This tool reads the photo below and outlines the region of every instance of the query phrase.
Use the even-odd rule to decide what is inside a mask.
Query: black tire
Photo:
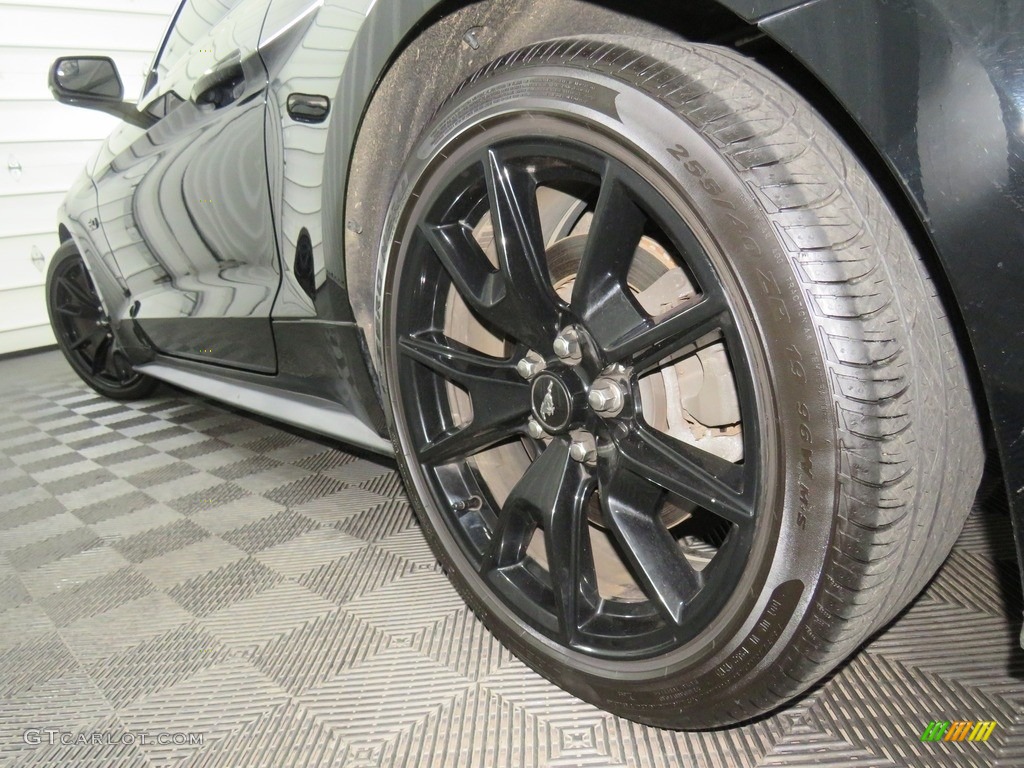
[[[947,555],[968,513],[982,470],[981,440],[962,361],[932,283],[896,217],[857,159],[809,105],[768,72],[731,51],[708,46],[614,37],[546,42],[506,55],[466,81],[441,108],[407,160],[383,230],[377,326],[389,417],[401,469],[428,540],[459,591],[497,637],[534,669],[582,699],[630,719],[663,727],[696,729],[733,724],[772,710],[824,676],[919,592]],[[698,284],[700,301],[725,296],[718,337],[728,350],[744,443],[740,494],[751,494],[750,524],[738,513],[726,537],[694,586],[677,588],[661,579],[687,566],[656,567],[644,561],[678,555],[629,535],[642,530],[661,543],[669,526],[665,508],[651,509],[650,520],[623,522],[623,508],[651,493],[623,489],[636,478],[695,502],[683,520],[731,518],[713,480],[721,464],[677,442],[641,454],[659,466],[636,464],[632,436],[650,432],[640,376],[628,366],[621,388],[628,406],[609,419],[576,400],[614,356],[607,325],[630,315],[610,288],[601,315],[575,296],[559,305],[543,285],[552,258],[526,259],[537,239],[531,187],[558,165],[574,166],[557,179],[582,200],[602,200],[613,166],[633,210],[642,207],[643,233],[660,232]],[[607,598],[588,582],[595,525],[604,527],[643,595]],[[515,366],[526,347],[537,347],[551,373],[541,388],[563,387],[576,431],[567,434],[541,413],[537,373],[526,391],[515,386]],[[483,474],[480,446],[508,438],[535,459],[504,501]],[[454,301],[464,301],[505,350],[490,363],[447,336]],[[582,331],[583,363],[557,356],[544,338],[550,302],[559,328],[569,316]],[[471,261],[482,248],[475,224],[485,209],[500,237],[498,271]],[[583,430],[595,433],[597,450],[576,466],[562,458]],[[551,533],[566,515],[575,520],[530,556],[530,525]],[[506,216],[499,197],[518,185],[529,191],[514,198],[523,217]],[[602,226],[598,214],[590,224],[606,244],[631,226]],[[572,502],[597,486],[601,515]],[[457,416],[458,390],[469,394],[472,416]],[[541,441],[527,435],[528,417],[540,423]],[[568,592],[552,571],[579,579]],[[579,263],[575,281],[599,280]],[[650,312],[637,328],[657,327]],[[683,468],[683,481],[663,467]]]
[[[145,398],[152,394],[157,385],[156,380],[132,371],[126,358],[116,351],[108,319],[84,261],[73,241],[65,241],[56,251],[49,264],[46,281],[47,306],[51,325],[59,347],[74,371],[90,388],[109,398],[126,401]]]

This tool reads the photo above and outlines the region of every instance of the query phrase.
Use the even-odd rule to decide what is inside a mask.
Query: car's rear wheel
[[[59,347],[73,369],[86,384],[104,396],[121,400],[130,400],[148,397],[156,387],[156,380],[133,371],[127,359],[117,349],[110,324],[83,259],[72,241],[67,241],[60,246],[52,258],[48,269],[46,286],[47,304],[51,326]]]
[[[943,560],[961,526],[980,475],[980,442],[959,358],[935,294],[897,220],[852,154],[799,98],[757,66],[721,49],[631,39],[553,41],[510,54],[471,78],[443,106],[408,159],[383,234],[378,336],[398,458],[427,535],[460,591],[493,631],[530,665],[570,691],[618,714],[668,727],[704,727],[736,722],[768,710],[814,682],[908,602]]]

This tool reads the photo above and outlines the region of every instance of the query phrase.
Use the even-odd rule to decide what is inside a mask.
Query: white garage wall
[[[0,355],[55,343],[48,324],[43,287],[46,267],[58,244],[55,214],[65,192],[104,137],[115,127],[116,119],[100,113],[60,105],[52,99],[46,83],[49,66],[61,54],[105,54],[115,59],[125,85],[126,98],[137,99],[148,64],[178,0],[0,0]]]

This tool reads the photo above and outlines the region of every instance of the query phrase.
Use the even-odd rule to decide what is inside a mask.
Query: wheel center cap
[[[573,412],[573,400],[572,395],[567,387],[559,377],[546,373],[542,373],[534,379],[531,392],[531,398],[533,415],[548,434],[556,434],[562,432],[568,428],[572,420]]]

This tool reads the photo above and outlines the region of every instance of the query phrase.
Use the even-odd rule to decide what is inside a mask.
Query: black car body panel
[[[241,0],[237,16],[215,26],[207,44],[196,40],[190,49],[197,58],[173,83],[169,72],[139,105],[167,112],[149,132],[124,124],[109,140],[65,204],[60,219],[84,253],[124,348],[136,364],[156,375],[178,368],[201,380],[203,371],[250,388],[271,388],[354,416],[343,429],[320,425],[323,432],[382,451],[388,446],[367,346],[366,308],[374,306],[373,281],[353,281],[344,250],[345,226],[358,231],[361,222],[347,218],[345,191],[353,149],[369,101],[398,50],[443,6],[435,0],[382,0],[369,4],[308,0]],[[1024,557],[1024,321],[1018,308],[1024,288],[1024,7],[1015,0],[718,0],[753,37],[763,32],[845,117],[849,143],[869,147],[871,166],[897,209],[915,216],[908,226],[933,253],[938,280],[947,284],[967,356],[975,361],[978,409],[988,415],[1003,469],[1020,551]],[[233,67],[235,92],[201,106],[192,97],[198,82],[219,67]],[[293,119],[288,100],[296,94],[328,98],[330,114],[313,122]],[[660,20],[700,12],[680,0],[673,3],[605,3],[625,14],[655,7]],[[240,396],[237,402],[267,413],[273,406]],[[225,237],[226,230],[247,234],[244,243]],[[394,169],[382,169],[382,179],[394,180]]]

